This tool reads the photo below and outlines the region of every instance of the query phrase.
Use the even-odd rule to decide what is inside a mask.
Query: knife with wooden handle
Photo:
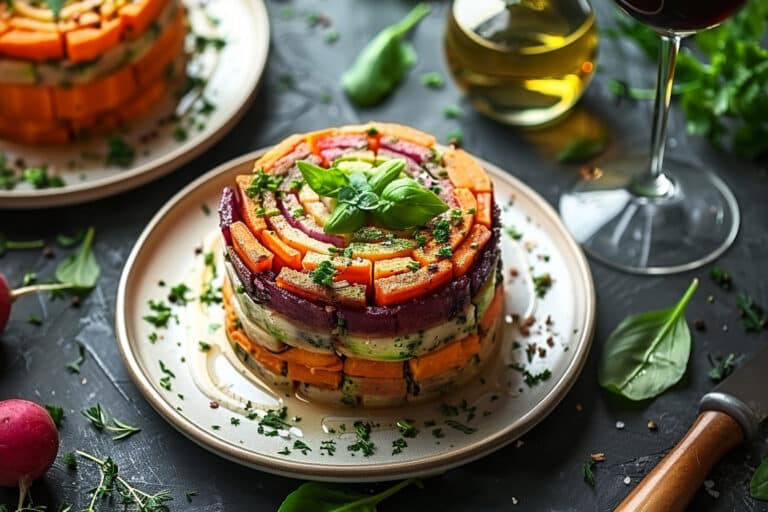
[[[616,512],[683,512],[713,467],[733,448],[756,435],[760,423],[768,417],[768,349],[763,349],[744,366],[736,371],[712,391],[703,397],[700,404],[700,414],[685,436],[631,492],[623,502],[616,508]]]

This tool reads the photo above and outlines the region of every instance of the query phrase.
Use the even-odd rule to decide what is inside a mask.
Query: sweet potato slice
[[[493,192],[486,192],[484,193],[478,193],[476,197],[477,201],[477,205],[476,222],[484,225],[490,228],[492,224]]]
[[[338,389],[341,382],[341,372],[337,371],[331,371],[307,367],[298,363],[288,362],[287,366],[288,368],[287,375],[289,379],[332,389]]]
[[[448,261],[441,261],[422,268],[415,272],[405,273],[379,279],[374,282],[376,305],[387,306],[430,293],[451,280],[452,276],[452,263]]]
[[[126,66],[103,78],[90,83],[67,88],[60,87],[54,88],[54,98],[55,106],[58,117],[67,119],[89,117],[104,111],[113,109],[128,101],[137,94],[139,90],[131,68]]]
[[[358,284],[347,284],[346,286],[328,287],[314,282],[309,273],[297,271],[284,267],[277,276],[276,281],[277,286],[309,300],[314,301],[320,300],[329,303],[338,303],[354,307],[366,307],[366,286]]]
[[[416,381],[425,380],[440,374],[453,368],[462,367],[466,362],[461,340],[457,340],[446,345],[438,350],[426,354],[413,359],[408,360],[409,367],[411,374]]]
[[[376,261],[374,264],[374,279],[378,279],[408,272],[418,270],[417,266],[420,267],[419,262],[409,257],[400,257]]]
[[[280,358],[288,362],[300,364],[308,368],[318,368],[329,371],[341,371],[343,367],[342,361],[336,354],[318,353],[312,352],[299,348],[293,347],[279,354]]]
[[[243,222],[239,221],[230,225],[229,229],[231,234],[233,247],[242,260],[250,270],[257,273],[272,269],[273,253],[263,246],[254,236]]]
[[[253,233],[258,235],[267,227],[261,202],[258,198],[253,198],[248,195],[247,191],[253,179],[252,175],[238,175],[236,179],[242,210],[241,212],[243,219]]]
[[[142,91],[138,94],[126,104],[118,108],[117,115],[118,119],[124,122],[136,119],[148,113],[153,106],[163,97],[167,89],[167,83],[164,81],[158,81]]]
[[[64,50],[63,41],[60,33],[56,32],[31,31],[14,29],[0,35],[0,54],[4,54],[9,56],[37,62],[53,59],[58,59],[64,57]]]
[[[266,369],[273,373],[280,375],[284,374],[285,362],[276,354],[274,354],[257,344],[249,340],[243,332],[238,330],[229,333],[230,338],[237,343],[247,351]]]
[[[372,281],[372,261],[357,257],[349,258],[339,256],[329,257],[326,255],[308,251],[304,257],[302,264],[303,268],[307,270],[314,270],[322,261],[330,261],[337,272],[333,279],[336,281],[346,281],[370,286]]]
[[[272,230],[263,229],[260,234],[262,243],[270,250],[274,253],[273,268],[279,272],[285,266],[297,270],[302,269],[302,257],[301,252],[289,246]]]
[[[480,339],[478,335],[474,334],[460,340],[460,341],[465,360],[465,362],[469,361],[471,358],[480,353]]]
[[[44,143],[59,144],[69,141],[69,132],[66,126],[61,123],[53,121],[28,121],[0,116],[0,138],[6,138],[29,144],[46,144]]]
[[[492,187],[489,177],[477,160],[463,150],[451,146],[444,154],[443,158],[448,174],[450,180],[455,188],[466,188],[470,189],[475,193],[492,191]]]
[[[347,357],[344,362],[344,373],[350,375],[364,377],[387,378],[404,378],[404,369],[403,362],[378,361]]]
[[[167,26],[150,48],[133,66],[136,79],[141,86],[145,87],[164,77],[169,65],[177,59],[181,53],[186,33],[184,22],[184,12],[180,9],[172,23]]]
[[[68,32],[65,37],[66,43],[66,51],[69,61],[74,62],[81,62],[94,59],[102,55],[119,44],[121,40],[123,29],[123,19],[118,17],[111,20],[103,21],[98,28],[84,28]]]
[[[130,37],[135,38],[146,30],[152,22],[156,20],[163,9],[169,0],[133,0],[119,9],[119,13],[125,24],[126,32]]]
[[[51,121],[55,119],[53,104],[53,96],[51,88],[41,86],[27,85],[0,84],[0,115],[11,118],[30,120],[46,120]]]
[[[300,251],[303,255],[308,251],[312,251],[324,254],[330,254],[330,249],[332,245],[315,239],[298,229],[290,225],[283,215],[275,215],[268,218],[267,222],[286,244]]]
[[[469,235],[459,247],[454,251],[451,259],[453,264],[454,277],[458,277],[467,273],[474,262],[477,255],[487,243],[491,236],[490,230],[481,224],[475,224],[470,231]]]

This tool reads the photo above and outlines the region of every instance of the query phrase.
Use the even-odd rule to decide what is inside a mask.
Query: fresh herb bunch
[[[367,173],[357,172],[347,173],[336,167],[325,169],[307,161],[298,161],[298,166],[308,186],[319,195],[336,199],[338,204],[322,228],[325,232],[334,234],[351,233],[365,226],[367,220],[372,219],[383,227],[391,229],[405,229],[421,225],[447,210],[448,206],[433,192],[409,177],[399,177],[405,167],[405,161],[401,159],[392,159],[382,163]]]
[[[768,3],[763,0],[750,0],[742,11],[733,18],[716,28],[701,32],[694,37],[698,52],[683,51],[679,56],[677,67],[677,85],[674,92],[680,97],[680,105],[687,119],[688,133],[707,136],[718,146],[729,144],[737,155],[749,158],[759,158],[768,154],[768,51],[760,46],[768,28]],[[652,59],[657,59],[659,39],[651,30],[638,22],[622,16],[615,29],[606,31],[606,35],[625,37],[635,42]],[[637,99],[654,98],[648,91],[632,89],[618,81],[613,81],[610,86],[615,93]]]

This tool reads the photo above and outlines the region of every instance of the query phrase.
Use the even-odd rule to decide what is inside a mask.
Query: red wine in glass
[[[657,31],[665,33],[676,33],[687,34],[703,30],[718,25],[734,14],[743,5],[745,0],[615,0],[617,4],[633,17]]]

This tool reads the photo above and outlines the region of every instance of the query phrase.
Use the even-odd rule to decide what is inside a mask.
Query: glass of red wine
[[[661,38],[658,73],[651,138],[650,156],[628,157],[601,165],[587,174],[560,198],[560,212],[571,233],[595,259],[625,271],[646,274],[666,274],[693,269],[713,260],[727,249],[735,239],[740,224],[740,214],[735,198],[723,181],[710,171],[684,162],[664,158],[667,124],[676,62],[682,38],[718,25],[734,14],[743,4],[745,0],[614,0],[624,11],[656,32]]]

